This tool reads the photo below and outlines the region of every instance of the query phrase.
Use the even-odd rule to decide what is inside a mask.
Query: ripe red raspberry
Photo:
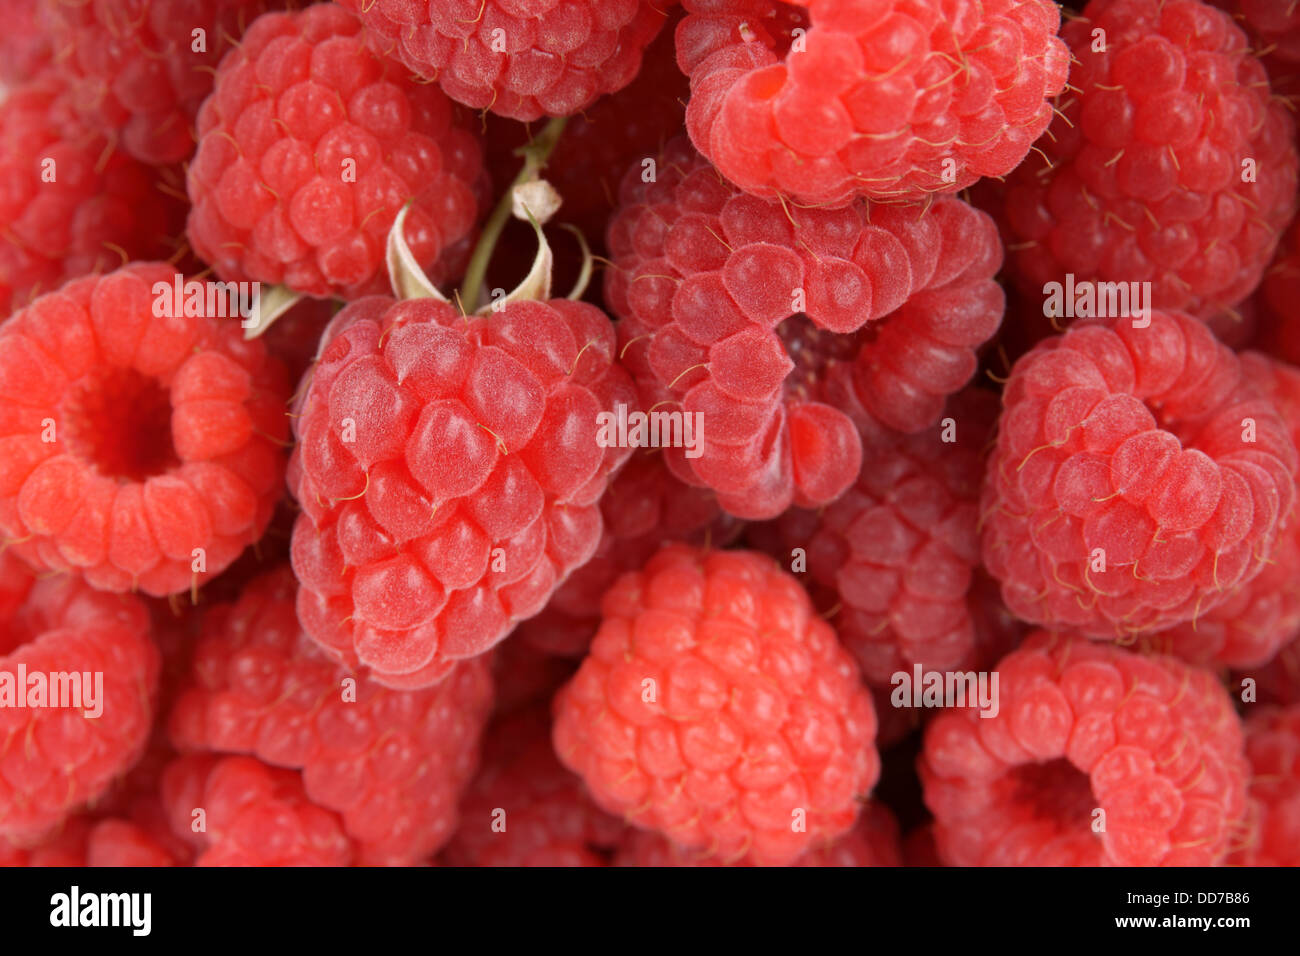
[[[996,716],[982,717],[976,708],[945,709],[928,724],[919,768],[926,804],[935,816],[935,839],[940,854],[947,865],[1217,865],[1240,839],[1248,812],[1242,727],[1229,698],[1213,674],[1168,657],[1142,656],[1111,646],[1037,632],[997,666],[999,706]]]
[[[189,840],[201,851],[195,866],[347,866],[353,862],[353,848],[337,815],[314,804],[305,795],[302,779],[297,772],[270,767],[250,757],[223,757],[196,754],[179,758],[166,768],[163,779],[164,802],[176,834]]]
[[[373,678],[390,686],[425,686],[440,679],[456,660],[481,654],[501,640],[516,622],[538,613],[569,573],[592,557],[603,530],[598,502],[611,472],[627,457],[628,450],[598,445],[598,413],[636,402],[631,383],[616,364],[613,326],[598,308],[571,300],[516,301],[483,317],[466,317],[432,298],[403,301],[374,297],[354,302],[334,318],[296,420],[299,442],[290,465],[290,485],[303,510],[293,533],[293,566],[302,584],[297,606],[305,631],[345,661],[371,667]]]
[[[555,699],[554,745],[561,761],[581,775],[599,805],[633,824],[659,832],[682,847],[735,861],[747,855],[752,863],[781,865],[853,828],[859,800],[868,794],[879,776],[875,713],[855,666],[797,582],[765,556],[746,551],[703,551],[672,544],[658,553],[641,572],[624,575],[604,597],[602,625],[579,672]]]
[[[904,432],[921,430],[938,419],[946,396],[964,386],[976,369],[975,349],[993,335],[1001,319],[1004,295],[993,279],[1001,260],[1001,247],[991,220],[958,199],[939,199],[927,210],[858,204],[838,211],[792,207],[746,195],[723,183],[713,168],[678,138],[652,166],[629,169],[608,238],[615,265],[607,274],[606,298],[621,320],[622,359],[632,371],[648,407],[703,416],[703,436],[692,458],[681,448],[666,449],[669,465],[682,481],[715,489],[724,509],[742,518],[771,519],[793,504],[811,508],[833,500],[851,484],[861,464],[859,429],[879,422]]]
[[[1255,304],[1260,316],[1260,329],[1256,345],[1271,354],[1293,364],[1300,364],[1300,220],[1296,220],[1286,231],[1266,272],[1255,300]]]
[[[10,845],[0,837],[0,867],[168,867],[178,865],[181,861],[161,842],[145,828],[126,820],[112,818],[96,820],[87,816],[79,816],[65,823],[54,837],[34,847],[22,848]]]
[[[104,276],[79,279],[32,303],[0,326],[0,396],[10,407],[0,421],[0,532],[33,568],[81,573],[96,589],[164,595],[188,590],[226,568],[265,528],[282,488],[286,389],[280,364],[267,358],[262,344],[243,340],[237,320],[199,316],[156,317],[158,282],[171,289],[178,276],[170,265],[135,264]]]
[[[1245,722],[1246,755],[1253,771],[1249,792],[1256,806],[1257,822],[1248,845],[1233,862],[1253,866],[1300,866],[1300,705],[1286,708],[1266,707],[1250,713]]]
[[[340,0],[341,5],[357,13],[366,25],[376,50],[398,58],[420,76],[436,81],[447,95],[466,106],[527,122],[545,115],[556,117],[582,112],[602,95],[624,88],[638,73],[642,52],[664,23],[665,14],[653,0],[380,0]]]
[[[410,202],[405,234],[417,262],[427,268],[470,233],[477,215],[476,183],[483,174],[480,146],[456,108],[434,85],[416,82],[401,66],[368,50],[359,20],[335,4],[323,3],[289,14],[271,13],[258,18],[218,68],[214,92],[205,102],[198,119],[199,147],[187,177],[190,200],[189,237],[196,252],[224,278],[283,284],[302,294],[350,299],[387,290],[384,260],[386,238],[400,210]]]
[[[1186,310],[1204,318],[1229,309],[1253,291],[1295,206],[1297,160],[1292,119],[1282,103],[1271,98],[1263,66],[1246,50],[1246,38],[1225,14],[1195,0],[1095,0],[1061,31],[1077,61],[1069,82],[1078,90],[1059,104],[1060,113],[1041,145],[1050,165],[1031,157],[1011,174],[1004,186],[988,189],[986,206],[999,216],[1009,250],[1009,273],[1028,295],[1039,297],[1045,285],[1072,273],[1077,281],[1149,281],[1156,308]]]
[[[0,230],[0,319],[71,278],[116,268],[129,258],[167,258],[174,250],[183,229],[185,207],[178,193],[179,174],[173,169],[152,169],[111,147],[110,141],[78,124],[69,115],[70,98],[65,84],[49,71],[12,90],[0,103]]]
[[[306,797],[318,806],[338,813],[360,864],[408,864],[429,857],[449,839],[456,826],[456,805],[477,764],[479,737],[491,706],[491,680],[486,659],[461,664],[437,687],[400,693],[377,685],[365,675],[339,667],[303,634],[295,613],[296,584],[287,566],[248,584],[238,602],[209,609],[195,651],[191,684],[180,696],[169,718],[170,735],[179,749],[249,754],[268,764],[301,770]]]
[[[5,23],[5,31],[0,34],[0,98],[4,95],[3,86],[25,82],[50,62],[51,50],[47,14],[41,0],[0,0],[0,22]]]
[[[14,556],[0,552],[0,756],[0,837],[22,846],[41,842],[77,809],[103,795],[143,752],[155,710],[159,671],[159,654],[149,638],[149,616],[142,602],[133,596],[100,594],[76,579],[57,578],[35,581]]]
[[[683,0],[690,14],[677,29],[678,60],[692,80],[686,123],[693,142],[727,178],[749,192],[767,197],[788,196],[801,205],[844,204],[856,196],[912,199],[966,188],[982,176],[1002,176],[1015,168],[1052,119],[1050,99],[1064,88],[1069,63],[1068,52],[1056,35],[1061,18],[1056,4],[1042,0],[873,0],[852,3],[840,0]]]
[[[201,103],[212,91],[214,69],[228,50],[236,46],[246,26],[267,10],[285,6],[288,0],[88,0],[40,0],[59,68],[72,82],[80,115],[88,125],[120,141],[126,153],[146,163],[161,164],[179,162],[192,155],[195,143],[193,125]]]
[[[1110,638],[1167,628],[1199,617],[1261,571],[1294,501],[1296,452],[1288,429],[1269,400],[1248,380],[1236,355],[1215,340],[1205,325],[1183,314],[1154,311],[1148,327],[1136,329],[1130,319],[1075,323],[1065,334],[1045,340],[1017,362],[1004,391],[1004,409],[982,496],[982,552],[987,569],[1000,581],[1008,608],[1026,621]]]
[[[707,547],[725,547],[741,533],[745,524],[722,512],[712,491],[683,484],[666,466],[662,453],[637,451],[611,481],[600,503],[605,529],[595,555],[558,588],[542,613],[520,625],[517,636],[552,654],[584,656],[600,624],[600,603],[604,593],[622,573],[639,569],[661,546],[677,540]]]
[[[1221,603],[1193,622],[1182,624],[1153,638],[1153,643],[1162,650],[1197,664],[1225,665],[1239,669],[1260,666],[1271,660],[1281,647],[1300,635],[1300,514],[1293,510],[1282,522],[1276,546],[1258,575],[1229,594]],[[1260,387],[1274,404],[1293,441],[1300,447],[1300,371],[1254,351],[1240,355],[1243,376]]]
[[[545,707],[528,709],[494,723],[485,738],[482,768],[460,804],[460,826],[445,853],[445,863],[455,866],[602,866],[626,829],[622,821],[599,810],[585,793],[580,780],[559,764],[551,747],[549,718]]]
[[[1253,45],[1267,67],[1275,89],[1295,92],[1296,73],[1300,71],[1300,7],[1290,0],[1209,0],[1216,5],[1230,13],[1254,40]]]
[[[971,388],[953,398],[940,425],[908,437],[882,429],[865,442],[864,464],[852,488],[820,511],[792,509],[766,529],[773,539],[770,551],[783,562],[798,561],[818,587],[832,595],[824,606],[840,608],[831,620],[842,642],[853,653],[869,685],[888,686],[894,673],[921,664],[925,670],[952,670],[974,655],[976,636],[968,596],[979,559],[978,508],[986,448],[999,407],[994,393]]]
[[[847,834],[825,846],[814,846],[796,859],[792,865],[798,867],[893,867],[903,865],[898,823],[885,805],[869,800],[862,809],[857,825]],[[747,857],[732,863],[715,855],[707,856],[675,846],[659,834],[644,830],[628,829],[624,837],[614,861],[617,866],[653,867],[744,866],[753,865]]]

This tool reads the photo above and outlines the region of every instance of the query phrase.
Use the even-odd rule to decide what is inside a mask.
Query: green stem
[[[537,137],[518,151],[524,158],[523,168],[501,197],[488,218],[468,265],[462,285],[462,302],[465,310],[472,313],[482,301],[483,287],[490,259],[501,234],[511,215],[513,190],[515,186],[533,180],[546,165],[565,127],[567,116],[551,119]]]

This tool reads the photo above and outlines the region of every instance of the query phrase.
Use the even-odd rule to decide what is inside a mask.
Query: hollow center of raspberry
[[[93,466],[103,475],[128,481],[140,481],[165,472],[179,463],[171,438],[171,406],[168,393],[156,380],[129,369],[110,369],[91,377],[74,388],[62,407],[59,438],[71,452]]]
[[[1071,830],[1090,824],[1092,812],[1097,805],[1087,776],[1065,758],[1040,764],[1029,764],[1016,768],[1012,773],[1014,788],[1012,799],[1021,806],[1029,808],[1034,819],[1053,821],[1060,830]]]
[[[852,361],[875,334],[874,323],[869,323],[859,330],[848,334],[831,332],[820,328],[804,314],[800,313],[782,321],[775,329],[794,365],[783,384],[787,399],[803,401],[823,401],[825,379],[832,365],[838,362]]]

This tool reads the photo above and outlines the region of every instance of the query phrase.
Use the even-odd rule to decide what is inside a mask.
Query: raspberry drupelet
[[[394,686],[425,686],[442,678],[456,660],[485,653],[518,622],[539,612],[560,582],[593,556],[603,531],[599,503],[610,475],[626,458],[630,450],[598,444],[598,414],[637,401],[628,376],[615,363],[615,334],[609,319],[593,305],[562,299],[513,301],[482,316],[466,316],[439,300],[369,297],[351,304],[333,319],[301,404],[297,445],[290,467],[290,487],[302,508],[293,535],[293,567],[302,584],[297,606],[305,631],[346,663],[367,665],[376,680]]]
[[[862,461],[860,429],[922,430],[938,420],[946,397],[968,383],[976,368],[975,350],[997,332],[1005,299],[993,277],[1001,262],[1002,248],[991,219],[958,199],[940,198],[928,208],[864,204],[833,211],[782,205],[738,192],[680,138],[668,145],[650,173],[639,163],[624,178],[620,207],[609,227],[609,247],[615,264],[607,273],[605,295],[620,322],[621,354],[649,408],[702,416],[704,427],[699,449],[666,448],[667,461],[679,479],[715,490],[725,511],[746,519],[772,519],[791,505],[814,508],[834,499],[854,481]]]
[[[239,320],[179,314],[184,308],[159,309],[181,277],[169,265],[134,264],[104,276],[78,279],[28,305],[0,327],[0,534],[33,568],[78,573],[97,589],[167,595],[190,590],[228,567],[263,532],[282,493],[287,391],[282,367],[267,355],[261,343],[242,339]]]
[[[999,709],[988,718],[973,708],[944,709],[927,726],[919,767],[925,802],[935,817],[934,836],[939,855],[947,865],[1205,866],[1222,864],[1247,836],[1249,809],[1242,726],[1229,697],[1213,674],[1168,657],[1139,655],[1116,647],[1038,632],[997,665]]]
[[[653,557],[642,571],[623,576],[604,597],[602,625],[580,670],[555,699],[554,743],[559,759],[583,778],[598,804],[632,824],[662,834],[682,848],[729,862],[781,865],[849,831],[880,772],[873,705],[853,663],[795,579],[764,555],[743,551],[704,551],[672,544]]]
[[[1078,92],[1059,102],[1060,115],[1039,145],[1047,159],[1031,156],[1000,185],[989,183],[977,190],[978,202],[998,217],[1008,249],[1008,275],[1030,297],[1039,297],[1046,283],[1066,281],[1149,282],[1155,308],[1185,310],[1205,319],[1232,308],[1254,290],[1295,207],[1297,164],[1294,123],[1283,102],[1271,96],[1263,65],[1248,51],[1246,37],[1226,14],[1195,0],[1095,0],[1061,30],[1077,62],[1069,81]]]
[[[756,196],[789,198],[798,205],[842,205],[857,197],[914,200],[935,193],[960,191],[984,176],[1002,176],[1018,165],[1052,118],[1051,100],[1065,85],[1070,55],[1056,35],[1060,17],[1056,4],[1045,0],[823,0],[683,0],[689,14],[677,29],[678,61],[692,81],[686,124],[694,145],[731,181]]]
[[[350,299],[387,290],[384,255],[387,236],[399,212],[409,203],[405,235],[416,261],[441,282],[475,226],[483,170],[481,148],[465,117],[435,86],[412,79],[405,68],[368,50],[360,21],[333,3],[320,3],[296,13],[271,13],[258,18],[219,66],[214,92],[204,103],[198,119],[199,148],[189,169],[189,237],[196,253],[223,278],[281,284],[300,294]]]
[[[72,577],[36,579],[7,551],[0,555],[0,686],[0,840],[22,847],[43,843],[75,812],[104,794],[144,751],[156,707],[160,661],[150,637],[149,615],[142,601],[134,596],[103,594]],[[75,675],[75,685],[55,676]]]
[[[638,73],[643,52],[665,22],[664,4],[641,0],[377,0],[340,0],[341,4],[361,16],[376,51],[396,57],[417,74],[438,84],[449,97],[467,106],[524,122],[581,113],[601,96],[624,88]]]
[[[491,707],[492,685],[486,658],[462,662],[436,687],[410,692],[393,691],[375,683],[364,673],[341,668],[302,632],[295,611],[296,582],[287,566],[251,581],[237,602],[208,610],[195,648],[192,672],[169,717],[170,738],[180,750],[253,755],[267,764],[301,770],[305,798],[338,815],[360,865],[412,864],[430,857],[455,831],[457,801],[477,766],[480,735]]]
[[[1009,609],[1026,621],[1103,638],[1123,638],[1196,620],[1263,570],[1295,500],[1296,450],[1288,427],[1269,398],[1249,380],[1238,357],[1198,321],[1182,313],[1154,311],[1145,328],[1128,319],[1075,322],[1064,334],[1044,340],[1015,364],[1005,389],[997,445],[990,457],[981,501],[982,553],[987,569],[999,580]]]
[[[1300,704],[1285,708],[1262,707],[1249,713],[1245,721],[1246,753],[1252,772],[1250,793],[1256,808],[1255,828],[1248,844],[1233,862],[1254,866],[1300,866]]]

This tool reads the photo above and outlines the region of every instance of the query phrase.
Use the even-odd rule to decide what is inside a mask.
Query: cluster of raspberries
[[[0,864],[10,866],[1296,866],[1300,861],[1300,226],[1297,213],[1300,10],[1278,0],[241,0],[0,0],[0,727]]]

